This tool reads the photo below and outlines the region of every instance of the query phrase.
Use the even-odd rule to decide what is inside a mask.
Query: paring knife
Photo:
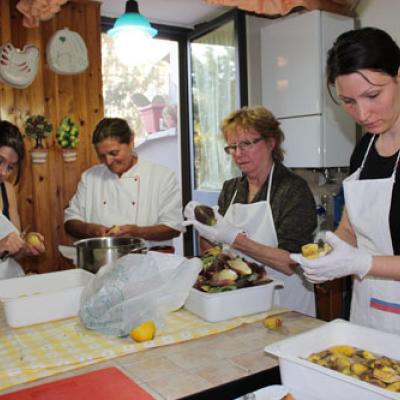
[[[0,262],[3,262],[7,260],[9,256],[9,252],[8,251],[4,251],[0,256]],[[24,239],[30,228],[30,226],[27,226],[22,232],[20,235],[20,237]]]

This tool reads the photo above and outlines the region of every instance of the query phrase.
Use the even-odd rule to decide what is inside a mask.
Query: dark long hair
[[[365,69],[385,73],[392,77],[396,77],[399,71],[400,63],[400,49],[396,43],[389,34],[380,29],[370,27],[366,27],[345,32],[338,37],[331,48],[328,52],[326,69],[327,85],[333,85],[337,77],[341,75],[346,75],[357,72],[362,69]]]
[[[16,153],[18,157],[18,168],[16,180],[16,183],[18,183],[20,179],[21,173],[21,168],[22,162],[24,158],[25,152],[23,138],[18,127],[7,121],[0,120],[0,147],[6,146],[12,148]]]

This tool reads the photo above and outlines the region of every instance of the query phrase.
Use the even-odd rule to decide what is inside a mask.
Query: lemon
[[[156,327],[153,321],[146,321],[144,322],[133,329],[132,330],[129,335],[131,338],[137,342],[142,342],[146,341],[151,340],[154,338]]]

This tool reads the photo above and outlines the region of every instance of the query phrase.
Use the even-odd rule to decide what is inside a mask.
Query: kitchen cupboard
[[[285,165],[294,168],[311,168],[348,166],[350,157],[355,141],[355,124],[331,98],[325,83],[325,69],[327,52],[339,34],[353,28],[354,22],[352,18],[315,10],[278,19],[261,29],[262,99],[263,105],[270,109],[280,121],[285,137],[284,147],[285,151]]]
[[[100,3],[86,0],[71,0],[61,7],[61,11],[48,21],[41,22],[39,28],[29,29],[22,27],[22,15],[16,9],[17,0],[1,0],[0,5],[0,44],[11,42],[16,48],[22,48],[27,44],[31,44],[39,48],[40,58],[37,74],[32,84],[24,89],[16,89],[6,84],[0,83],[0,118],[16,124],[23,131],[24,122],[28,115],[40,114],[45,116],[53,123],[53,131],[47,140],[48,160],[43,164],[32,164],[30,151],[34,144],[25,138],[26,157],[23,166],[22,179],[17,189],[20,213],[23,227],[29,226],[31,231],[40,231],[45,237],[47,251],[42,257],[26,259],[21,262],[27,270],[45,272],[68,267],[57,250],[58,245],[73,242],[66,235],[63,228],[63,211],[74,192],[82,171],[97,162],[96,154],[91,143],[91,133],[98,120],[103,117],[100,42]],[[81,35],[87,46],[89,57],[89,67],[82,73],[75,75],[59,75],[49,69],[46,60],[46,46],[54,32],[65,27],[77,32]],[[63,161],[62,152],[56,143],[55,131],[64,116],[69,116],[80,128],[80,141],[78,147],[78,159],[74,162],[67,163]]]

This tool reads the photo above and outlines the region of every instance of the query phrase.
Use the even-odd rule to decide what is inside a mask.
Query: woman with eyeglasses
[[[345,209],[336,234],[328,233],[326,239],[334,249],[330,254],[314,261],[308,260],[297,254],[291,257],[302,266],[308,279],[313,282],[321,282],[344,276],[353,275],[353,289],[350,320],[356,323],[400,334],[400,169],[399,164],[400,150],[400,48],[386,32],[375,28],[363,28],[346,32],[339,36],[328,53],[327,68],[328,84],[335,86],[336,94],[346,112],[366,131],[353,152],[350,163],[350,175],[344,182]]]
[[[315,300],[313,286],[303,279],[301,269],[295,268],[289,252],[298,251],[302,245],[313,240],[313,232],[316,227],[316,208],[313,196],[305,180],[296,175],[283,165],[283,151],[281,147],[284,137],[278,122],[271,112],[262,106],[252,108],[244,107],[228,116],[221,124],[221,130],[227,143],[225,151],[232,156],[233,160],[242,172],[242,176],[226,181],[223,186],[218,202],[217,225],[207,226],[195,220],[193,212],[196,202],[189,203],[185,208],[186,224],[192,224],[202,237],[208,241],[208,247],[213,243],[228,243],[234,251],[247,259],[251,258],[265,265],[269,276],[283,280],[285,287],[277,290],[279,298],[275,301],[280,305],[315,317]]]
[[[18,183],[20,176],[22,163],[24,156],[24,145],[21,133],[16,126],[7,121],[0,121],[0,207],[1,211],[0,218],[0,279],[6,279],[24,275],[24,271],[15,258],[27,255],[38,255],[44,252],[44,247],[42,244],[32,245],[26,242],[20,234],[21,223],[18,211],[16,194],[13,184],[7,180],[16,172],[16,183]],[[43,240],[42,234],[36,233],[39,237]]]

